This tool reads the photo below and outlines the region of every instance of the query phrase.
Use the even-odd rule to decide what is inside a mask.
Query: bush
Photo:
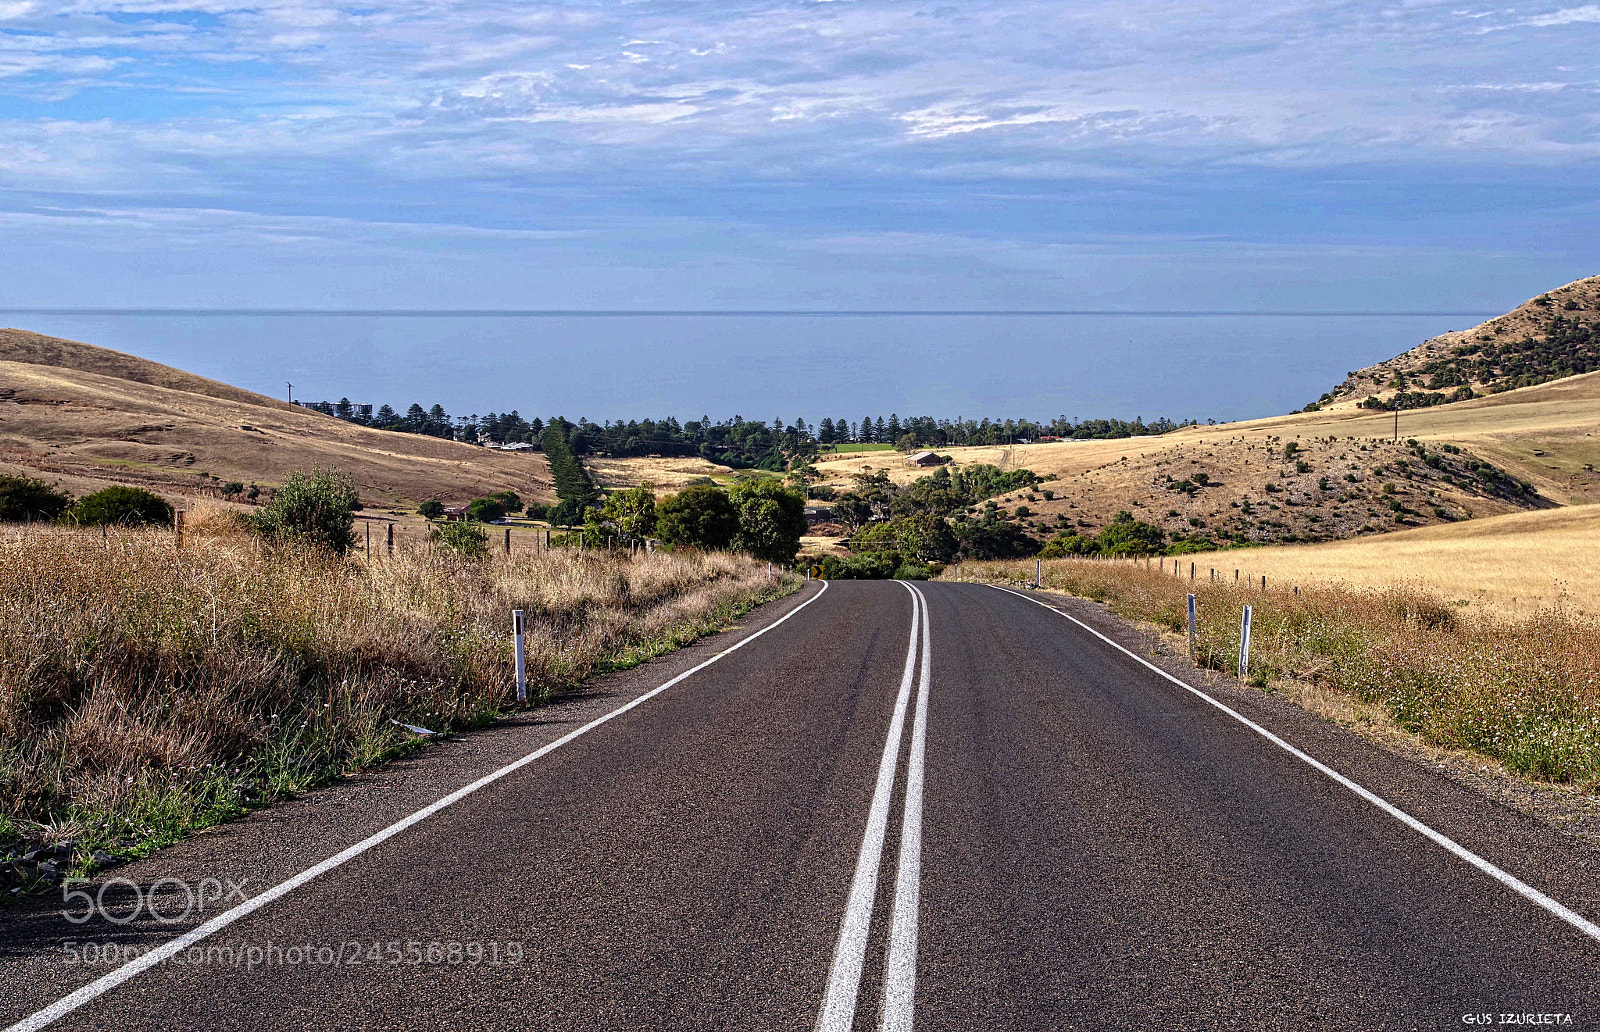
[[[535,520],[542,520],[547,518],[549,512],[550,506],[544,504],[534,503],[525,505],[524,514],[527,518]]]
[[[467,515],[470,520],[482,523],[492,522],[504,518],[507,510],[502,502],[494,497],[481,497],[470,501],[467,510]]]
[[[230,481],[223,484],[220,489],[222,494],[225,499],[231,498],[244,492],[245,486],[242,482],[236,481]]]
[[[485,559],[489,553],[488,534],[482,527],[474,523],[460,522],[450,522],[437,525],[430,530],[429,541],[437,547],[469,559]]]
[[[739,531],[739,514],[727,492],[713,484],[691,485],[656,506],[657,517],[656,532],[667,545],[692,547],[707,550],[719,550],[731,547]]]
[[[427,519],[431,521],[441,518],[445,513],[445,507],[442,502],[437,499],[429,499],[419,505],[417,511]]]
[[[866,579],[891,579],[902,565],[901,558],[896,551],[872,551],[844,558],[829,556],[822,561],[824,579],[833,580]]]
[[[253,514],[253,525],[263,537],[283,541],[292,540],[340,554],[348,550],[354,540],[353,527],[357,497],[353,480],[349,475],[332,470],[317,469],[292,473],[277,491],[271,501]]]
[[[486,497],[498,501],[503,507],[506,513],[516,513],[524,511],[524,503],[518,494],[511,490],[496,491]]]
[[[69,514],[69,519],[81,525],[92,526],[102,525],[137,526],[171,524],[174,517],[174,509],[163,498],[143,489],[120,485],[104,489],[79,499]]]
[[[0,476],[0,521],[46,521],[56,519],[72,504],[71,496],[57,491],[42,481],[18,476]]]
[[[758,559],[792,565],[800,547],[800,539],[808,527],[804,512],[805,502],[803,495],[776,482],[764,479],[748,481],[737,486],[728,496],[738,512],[739,528],[735,545]]]

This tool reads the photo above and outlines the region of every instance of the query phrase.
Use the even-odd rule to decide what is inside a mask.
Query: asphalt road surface
[[[840,582],[813,586],[710,642],[611,679],[591,695],[428,751],[368,783],[341,786],[257,815],[121,870],[99,906],[53,900],[0,913],[0,1020],[18,1029],[927,1029],[1389,1029],[1595,1025],[1600,943],[1600,852],[1264,695],[1200,682],[1095,607],[977,585]]]

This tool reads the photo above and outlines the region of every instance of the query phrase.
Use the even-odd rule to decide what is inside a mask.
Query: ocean
[[[1382,360],[1446,330],[1468,327],[1494,314],[1173,313],[1169,314],[1063,313],[386,313],[0,310],[0,323],[121,350],[259,392],[284,398],[292,382],[295,399],[444,406],[453,416],[506,411],[595,420],[653,417],[842,418],[896,414],[956,417],[1243,419],[1282,413],[1315,399],[1354,369]]]

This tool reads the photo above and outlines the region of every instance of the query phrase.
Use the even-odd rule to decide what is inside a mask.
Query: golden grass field
[[[1183,556],[1176,560],[1185,574],[1193,562],[1202,580],[1215,568],[1229,581],[1239,569],[1245,578],[1267,576],[1269,585],[1340,585],[1360,587],[1414,586],[1456,603],[1488,608],[1505,615],[1524,615],[1554,607],[1600,615],[1600,506],[1584,506],[1513,514],[1344,541],[1231,550]]]

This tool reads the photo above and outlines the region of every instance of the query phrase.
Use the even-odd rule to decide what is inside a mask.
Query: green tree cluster
[[[646,482],[634,488],[611,493],[601,507],[587,510],[583,535],[585,543],[595,545],[640,542],[652,537],[658,524],[657,507],[652,483]]]

